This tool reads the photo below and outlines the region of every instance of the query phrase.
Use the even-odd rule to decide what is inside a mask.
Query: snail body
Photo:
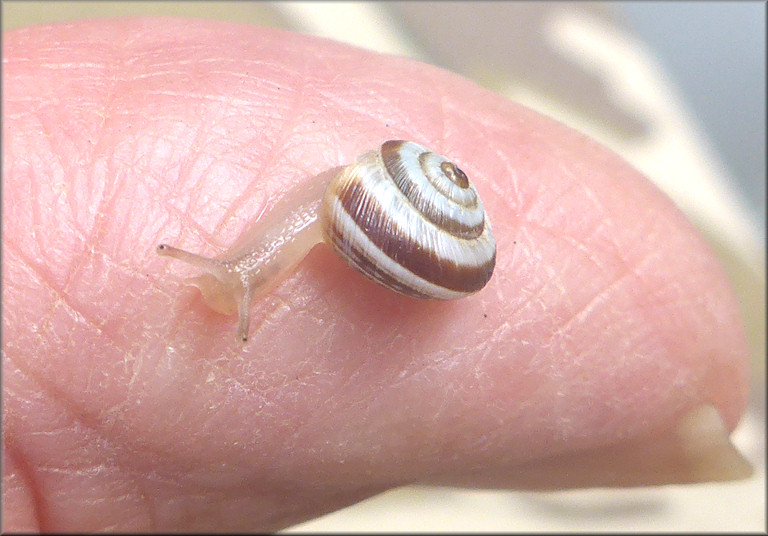
[[[292,189],[272,211],[244,232],[240,239],[219,258],[209,258],[163,244],[157,247],[158,254],[177,258],[204,270],[204,274],[190,281],[200,289],[206,303],[215,310],[226,314],[239,313],[238,337],[247,341],[250,305],[257,296],[267,291],[297,265],[315,245],[325,242],[353,267],[372,280],[401,294],[422,298],[442,300],[460,298],[478,291],[488,282],[494,269],[496,248],[490,225],[476,191],[462,171],[446,158],[412,142],[393,140],[385,142],[378,150],[363,153],[350,166],[333,168],[313,178],[306,187]]]

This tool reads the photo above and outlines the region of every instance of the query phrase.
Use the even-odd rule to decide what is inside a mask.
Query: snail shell
[[[206,257],[164,244],[157,245],[158,254],[178,259],[204,270],[204,274],[189,281],[201,290],[205,302],[216,311],[228,314],[238,311],[239,319],[238,333],[244,342],[247,338],[250,303],[290,272],[315,245],[325,241],[352,266],[371,279],[403,295],[441,300],[460,298],[478,291],[489,281],[495,265],[496,244],[479,196],[463,171],[447,159],[414,142],[393,140],[384,143],[379,150],[362,154],[351,165],[325,171],[298,188],[290,190],[273,210],[246,230],[230,249],[218,258]]]
[[[417,143],[393,140],[385,142],[378,151],[365,153],[331,181],[325,193],[321,215],[325,240],[351,265],[370,278],[395,291],[413,297],[437,299],[455,299],[471,294],[483,288],[491,277],[495,264],[495,242],[479,196],[463,171],[443,156],[432,152]]]

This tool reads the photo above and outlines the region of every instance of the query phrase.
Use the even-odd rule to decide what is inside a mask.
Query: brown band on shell
[[[422,292],[417,289],[407,285],[397,278],[394,277],[374,263],[367,257],[361,249],[343,239],[339,230],[335,227],[330,230],[329,235],[330,243],[347,261],[350,264],[363,274],[388,288],[401,294],[413,297],[425,299],[436,299],[433,295]]]
[[[459,265],[453,260],[441,258],[436,251],[419,243],[407,234],[393,227],[390,220],[379,201],[370,196],[360,184],[354,181],[346,182],[346,187],[336,189],[334,193],[344,210],[356,223],[362,233],[386,255],[398,264],[419,277],[434,284],[454,291],[471,293],[481,289],[491,277],[495,263],[495,255],[480,266]],[[329,233],[333,243],[340,241],[346,245],[339,249],[343,252],[350,248],[356,248],[344,239],[333,223]],[[374,261],[361,250],[354,250],[355,257],[366,258],[364,270],[373,267]]]

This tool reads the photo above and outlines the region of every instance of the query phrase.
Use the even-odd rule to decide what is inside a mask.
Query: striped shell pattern
[[[477,292],[489,281],[495,265],[496,247],[491,228],[476,190],[461,170],[446,158],[411,141],[386,141],[379,150],[363,154],[332,181],[325,192],[321,214],[326,242],[352,265],[370,278],[395,291],[410,296],[434,299],[455,299]]]

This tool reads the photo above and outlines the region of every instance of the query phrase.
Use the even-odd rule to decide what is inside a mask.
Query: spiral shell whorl
[[[369,277],[402,294],[423,298],[442,299],[458,298],[479,291],[490,279],[495,263],[495,241],[478,195],[464,173],[447,159],[413,142],[387,141],[379,150],[363,154],[331,183],[326,191],[322,211],[326,241],[351,264]]]

